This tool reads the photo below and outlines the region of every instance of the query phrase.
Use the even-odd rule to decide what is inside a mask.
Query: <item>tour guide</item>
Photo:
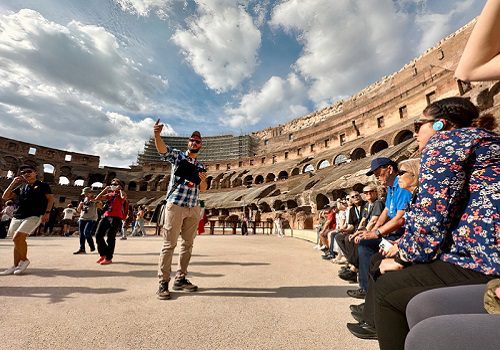
[[[195,291],[199,288],[186,279],[188,266],[190,261],[193,244],[201,214],[201,209],[199,205],[199,193],[207,189],[205,168],[196,158],[202,146],[201,134],[197,131],[193,132],[188,142],[188,149],[185,153],[176,149],[172,149],[166,145],[160,135],[163,127],[159,119],[153,127],[156,148],[164,160],[172,163],[171,176],[167,192],[166,205],[162,233],[164,239],[159,261],[159,288],[157,292],[158,298],[162,300],[170,299],[168,284],[170,279],[172,256],[180,233],[182,239],[177,272],[173,286],[173,290],[181,290],[191,292]]]

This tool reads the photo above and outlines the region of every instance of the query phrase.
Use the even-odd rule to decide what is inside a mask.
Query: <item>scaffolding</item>
[[[248,135],[235,136],[231,135],[220,135],[218,136],[208,136],[203,138],[203,146],[198,155],[198,159],[203,161],[232,160],[246,158],[254,156],[257,146],[258,141]],[[138,154],[137,163],[141,165],[152,163],[161,162],[161,160],[156,149],[154,139],[150,138],[145,144],[143,153]],[[176,136],[162,136],[162,138],[169,147],[181,150],[186,150],[187,146],[187,138]]]

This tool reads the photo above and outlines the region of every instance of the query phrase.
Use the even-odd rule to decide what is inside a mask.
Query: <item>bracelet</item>
[[[394,257],[394,261],[399,264],[403,266],[404,267],[408,267],[412,265],[412,262],[402,260],[398,251],[398,254]]]

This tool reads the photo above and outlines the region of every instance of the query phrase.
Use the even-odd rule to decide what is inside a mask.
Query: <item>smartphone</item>
[[[391,248],[392,248],[393,244],[389,242],[389,241],[384,238],[382,238],[381,242],[379,244],[379,248],[383,250],[383,251],[387,253]]]
[[[160,118],[158,118],[155,124],[155,125],[159,125],[160,121]]]

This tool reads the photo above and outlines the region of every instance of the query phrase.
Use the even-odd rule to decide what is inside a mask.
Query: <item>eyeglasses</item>
[[[418,133],[420,129],[424,124],[429,123],[435,121],[431,119],[432,120],[418,120],[414,122],[414,127],[415,133]]]
[[[193,139],[189,139],[189,141],[199,145],[199,144],[203,143],[199,140]]]
[[[34,173],[34,171],[32,170],[23,170],[25,171],[21,171],[20,174],[23,175]]]

